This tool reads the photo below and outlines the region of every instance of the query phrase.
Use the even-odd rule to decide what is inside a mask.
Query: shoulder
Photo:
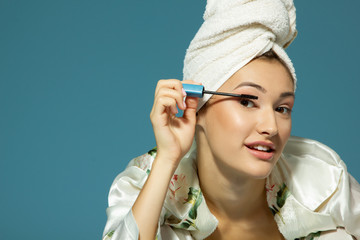
[[[157,153],[157,149],[155,146],[154,148],[148,151],[148,152],[137,157],[132,159],[127,166],[127,168],[132,167],[136,167],[144,171],[148,174],[150,171],[155,158]]]
[[[123,171],[116,176],[110,188],[109,194],[108,198],[109,206],[112,206],[125,199],[131,199],[135,201],[137,195],[140,191],[145,183],[149,174],[156,155],[156,147],[146,153],[132,159],[128,164],[124,171]]]
[[[286,159],[291,157],[298,158],[305,158],[310,160],[319,161],[332,165],[338,165],[343,167],[346,165],[342,161],[337,153],[332,149],[324,144],[319,142],[315,140],[304,138],[293,136],[291,136],[288,141],[284,149],[283,153]]]
[[[346,166],[337,153],[327,146],[315,140],[297,137],[290,137],[288,142],[278,163],[274,169],[273,174],[277,182],[285,183],[295,198],[309,209],[313,211],[317,208],[336,191],[341,181],[347,173]]]
[[[359,207],[359,201],[353,199],[360,199],[360,185],[348,172],[345,164],[336,152],[329,147],[317,141],[309,139],[297,137],[291,137],[288,142],[279,161],[275,167],[270,177],[270,181],[279,184],[285,184],[290,192],[301,205],[312,211],[327,213],[334,213],[341,208],[345,207],[351,203]],[[335,213],[337,215],[346,215],[347,211],[341,210],[342,214]]]
[[[347,171],[346,166],[337,153],[327,146],[317,141],[309,139],[297,137],[291,137],[288,142],[278,162],[275,166],[267,181],[268,203],[274,214],[280,230],[287,238],[292,239],[302,236],[306,236],[313,232],[330,230],[334,230],[338,227],[344,227],[347,232],[355,236],[359,235],[356,225],[358,226],[360,220],[358,208],[360,202],[352,200],[358,199],[359,193],[358,183],[352,180],[351,176]],[[351,210],[348,206],[354,206]]]

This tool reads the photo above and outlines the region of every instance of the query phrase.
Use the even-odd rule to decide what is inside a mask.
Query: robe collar
[[[316,141],[297,137],[290,137],[279,160],[266,181],[266,194],[268,204],[280,231],[286,239],[293,239],[307,236],[313,232],[331,230],[336,229],[336,225],[329,214],[319,213],[321,207],[336,191],[342,176],[343,170],[339,156],[332,150],[326,146]],[[197,173],[196,162],[196,142],[181,161],[171,180],[164,204],[165,212],[163,223],[175,228],[189,230],[195,240],[205,239],[216,229],[218,221],[210,211],[202,194]]]

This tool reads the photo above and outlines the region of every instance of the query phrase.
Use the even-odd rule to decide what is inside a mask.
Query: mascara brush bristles
[[[231,93],[219,92],[204,90],[203,93],[206,94],[212,94],[217,95],[230,96],[243,98],[252,99],[258,99],[258,97],[256,96],[244,94],[235,94]]]

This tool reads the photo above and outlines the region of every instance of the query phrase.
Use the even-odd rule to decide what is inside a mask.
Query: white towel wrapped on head
[[[184,62],[184,79],[190,79],[202,83],[207,90],[216,90],[237,71],[248,63],[253,59],[272,49],[280,58],[288,68],[293,77],[294,83],[296,87],[296,76],[292,63],[283,48],[287,47],[296,36],[296,19],[295,8],[292,0],[208,0],[204,16],[204,22],[195,36],[187,50]],[[212,95],[206,95],[200,100],[198,108],[199,110]]]

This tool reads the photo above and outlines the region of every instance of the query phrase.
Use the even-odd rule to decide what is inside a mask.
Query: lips
[[[245,144],[245,145],[250,153],[257,158],[264,160],[268,160],[272,159],[275,153],[275,146],[273,143],[269,142],[257,141],[259,142],[254,142],[249,144]]]

